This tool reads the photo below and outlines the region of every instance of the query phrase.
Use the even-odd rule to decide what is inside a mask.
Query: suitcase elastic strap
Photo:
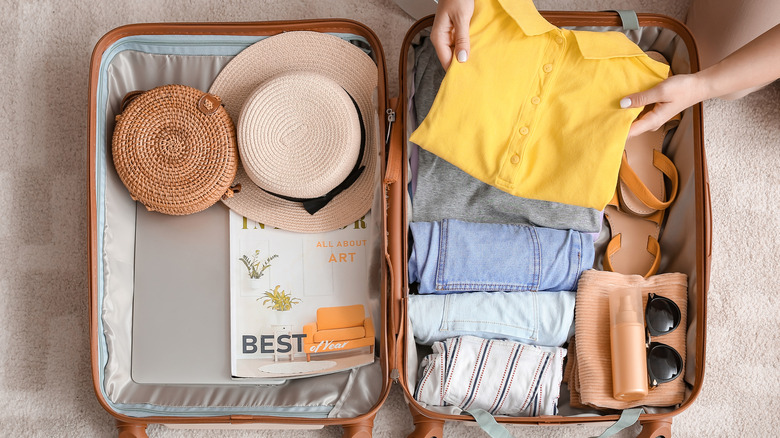
[[[618,420],[601,434],[598,438],[604,438],[609,437],[634,424],[638,420],[640,415],[644,412],[642,408],[635,408],[633,409],[629,409],[623,410]]]
[[[483,409],[471,409],[464,412],[474,417],[479,426],[492,438],[512,438],[512,436],[506,428],[498,423],[492,415]],[[618,420],[601,434],[598,438],[607,438],[632,425],[638,420],[640,415],[644,412],[642,408],[636,408],[623,410]]]
[[[474,417],[479,426],[492,438],[513,438],[507,429],[503,426],[497,423],[494,417],[486,411],[482,409],[472,409],[464,411],[473,417]]]
[[[637,30],[640,28],[639,24],[638,17],[635,11],[631,10],[612,10],[619,15],[622,22],[622,27],[626,30]]]

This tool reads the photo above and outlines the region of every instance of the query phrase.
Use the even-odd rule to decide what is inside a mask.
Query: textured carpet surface
[[[358,1],[276,0],[149,0],[107,1],[3,0],[0,4],[0,79],[0,217],[0,437],[104,437],[116,435],[113,418],[99,406],[91,385],[89,361],[87,263],[87,98],[89,58],[96,41],[109,30],[125,23],[158,21],[242,21],[342,17],[363,21],[378,34],[384,47],[389,68],[390,95],[396,95],[398,55],[403,37],[413,20],[389,0]],[[736,102],[712,101],[705,103],[705,135],[712,191],[714,237],[711,284],[708,299],[706,378],[699,399],[674,419],[674,435],[680,437],[721,436],[775,436],[780,414],[769,405],[780,391],[779,350],[766,347],[780,343],[780,282],[775,275],[779,257],[780,218],[776,206],[780,191],[780,87],[775,84]],[[674,0],[537,0],[538,9],[559,10],[633,9],[684,18],[687,2]],[[152,425],[148,430],[151,437],[336,437],[342,433],[338,426],[312,431],[180,431]],[[375,420],[375,437],[403,437],[413,429],[401,392],[396,387]],[[598,436],[603,426],[511,427],[514,436]],[[448,423],[444,434],[453,437],[482,436],[478,428]],[[624,436],[638,433],[635,427]]]

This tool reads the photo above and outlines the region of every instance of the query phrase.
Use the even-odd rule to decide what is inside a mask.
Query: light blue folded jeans
[[[576,292],[477,292],[441,295],[408,295],[408,313],[416,343],[428,345],[454,337],[468,335],[489,339],[507,339],[532,345],[557,347],[563,345],[573,334],[573,323]]]
[[[592,235],[571,230],[561,230],[520,225],[475,223],[446,219],[438,222],[411,222],[410,227],[413,238],[413,247],[409,262],[409,283],[419,282],[419,294],[444,294],[456,292],[487,291],[574,291],[581,272],[592,267],[594,256]]]

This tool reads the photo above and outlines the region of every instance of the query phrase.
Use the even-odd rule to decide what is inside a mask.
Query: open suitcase
[[[406,146],[411,127],[407,112],[410,75],[413,71],[412,43],[431,27],[432,16],[416,22],[403,43],[400,65],[401,99],[388,99],[384,52],[375,33],[359,23],[347,20],[325,20],[255,23],[181,23],[127,25],[109,32],[97,43],[91,61],[89,99],[89,204],[90,330],[93,383],[98,400],[117,421],[120,436],[144,436],[147,423],[187,426],[264,424],[274,427],[310,428],[325,425],[342,425],[345,436],[370,436],[374,418],[394,383],[399,383],[406,396],[416,427],[411,437],[441,437],[444,421],[474,421],[473,416],[443,413],[423,407],[412,398],[418,361],[409,351],[416,347],[407,325],[407,162]],[[377,271],[375,289],[370,291],[377,328],[375,364],[348,372],[290,381],[278,387],[229,383],[229,353],[219,338],[228,334],[227,297],[205,290],[225,268],[225,260],[215,268],[190,272],[189,293],[207,301],[201,308],[190,309],[191,336],[203,344],[199,352],[162,351],[161,362],[167,358],[190,360],[196,375],[181,379],[177,373],[139,380],[133,362],[133,320],[154,301],[139,303],[133,289],[142,282],[134,268],[138,239],[148,232],[149,221],[128,195],[111,164],[110,146],[114,120],[125,93],[177,82],[206,91],[222,67],[237,53],[265,36],[298,29],[331,33],[363,49],[377,64],[378,82],[374,103],[382,147],[377,157],[381,168],[375,183],[374,218],[371,231],[376,238],[370,265]],[[691,404],[699,393],[703,380],[707,289],[709,277],[711,232],[708,179],[702,139],[701,105],[688,109],[666,152],[680,170],[680,191],[661,240],[666,249],[661,271],[685,272],[689,279],[689,312],[685,402],[675,407],[654,409],[640,417],[644,436],[670,436],[671,418]],[[621,30],[646,50],[651,48],[664,54],[677,74],[698,70],[698,62],[694,40],[683,24],[663,16],[639,14],[639,29],[623,30],[618,13],[549,12],[542,14],[555,26],[600,31]],[[215,205],[185,224],[178,219],[152,223],[157,234],[170,237],[167,256],[158,261],[174,268],[186,268],[194,257],[221,257],[223,252],[190,247],[186,236],[210,230],[221,237],[225,246],[227,207]],[[496,417],[498,423],[546,425],[617,421],[618,415],[594,411],[581,416]],[[143,324],[165,336],[168,327],[151,313]],[[144,296],[164,295],[167,290],[162,282]],[[202,359],[221,355],[225,360],[198,367]],[[174,305],[158,312],[178,311]]]

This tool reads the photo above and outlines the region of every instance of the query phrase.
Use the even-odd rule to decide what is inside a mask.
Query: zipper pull
[[[386,135],[385,146],[389,145],[390,138],[392,127],[396,119],[396,115],[394,110],[390,108],[386,108],[387,120],[387,124]]]
[[[390,374],[390,378],[396,383],[398,383],[398,380],[400,376],[400,374],[397,368],[395,368],[391,370]]]

